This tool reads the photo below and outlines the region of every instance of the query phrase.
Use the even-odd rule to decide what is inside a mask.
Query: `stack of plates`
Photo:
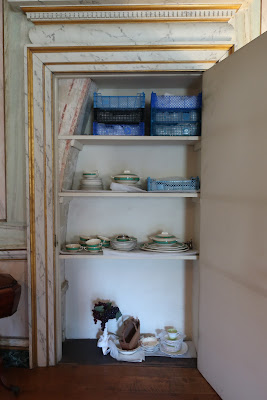
[[[134,249],[136,247],[137,243],[137,239],[133,237],[130,237],[126,235],[119,235],[112,239],[111,240],[111,246],[114,250],[125,251],[130,251]]]
[[[151,241],[145,243],[140,247],[142,250],[154,252],[164,252],[162,253],[172,252],[177,253],[184,252],[189,250],[189,248],[185,243],[179,242],[177,238],[173,235],[168,233],[169,232],[163,232],[161,233],[151,237]]]
[[[139,248],[142,250],[153,252],[170,253],[178,253],[188,251],[189,249],[187,245],[183,243],[179,243],[171,245],[163,245],[155,244],[152,242],[147,242],[149,243],[145,243]]]
[[[95,176],[91,177],[90,175],[88,176],[87,177],[84,173],[83,177],[80,182],[80,190],[94,191],[97,190],[103,190],[103,186],[102,179]]]
[[[80,190],[87,190],[91,191],[98,190],[103,190],[103,188],[102,179],[98,178],[94,179],[82,179],[80,183]]]

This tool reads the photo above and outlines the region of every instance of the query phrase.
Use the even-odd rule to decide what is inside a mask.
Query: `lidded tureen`
[[[178,242],[178,240],[174,235],[170,234],[167,232],[162,232],[160,233],[155,235],[150,237],[150,238],[154,243],[159,244],[174,244]]]
[[[111,177],[114,181],[114,182],[122,184],[131,185],[138,183],[140,181],[140,177],[137,175],[130,172],[132,171],[128,170],[125,170],[124,172]]]

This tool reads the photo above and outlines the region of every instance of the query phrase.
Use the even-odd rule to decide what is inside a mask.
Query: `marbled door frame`
[[[209,45],[205,44],[197,45],[139,46],[38,46],[28,46],[25,51],[26,117],[27,192],[27,208],[28,228],[27,232],[28,252],[29,314],[29,335],[30,367],[55,365],[61,358],[62,337],[61,320],[61,287],[59,273],[60,269],[58,256],[59,250],[55,235],[59,233],[55,231],[55,221],[58,217],[58,175],[54,168],[57,164],[54,159],[54,147],[55,135],[58,131],[57,120],[57,97],[56,86],[57,78],[76,76],[83,74],[122,72],[175,72],[183,70],[203,71],[209,68],[231,48],[232,44]]]
[[[1,187],[0,194],[0,220],[6,220],[6,171],[5,148],[5,123],[4,100],[4,51],[3,18],[3,0],[0,0],[0,47],[1,45],[0,54],[0,189]]]

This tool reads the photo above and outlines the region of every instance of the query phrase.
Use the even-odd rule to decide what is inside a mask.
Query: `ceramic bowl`
[[[81,250],[82,246],[80,244],[76,243],[74,244],[66,244],[66,250],[71,251],[77,251]]]
[[[131,238],[129,239],[131,240],[122,242],[115,240],[117,239],[112,239],[111,242],[111,246],[114,250],[125,251],[129,251],[133,250],[136,246],[137,245],[137,241],[135,238]]]
[[[88,171],[87,173],[87,171],[83,173],[83,178],[89,179],[93,179],[97,177],[98,177],[98,172],[97,170],[95,171]]]
[[[141,339],[141,346],[147,349],[153,349],[157,346],[159,342],[157,338],[153,336],[149,336]]]
[[[166,244],[174,244],[178,242],[178,240],[174,235],[170,234],[167,232],[160,232],[162,233],[149,237],[153,242],[154,243],[163,245]]]
[[[140,181],[140,177],[136,175],[131,173],[129,170],[125,170],[122,174],[118,174],[114,176],[110,177],[114,180],[114,182],[123,184],[132,185],[137,183]]]
[[[114,239],[118,241],[119,242],[125,242],[130,241],[130,237],[129,236],[125,234],[120,234],[122,235],[117,235]]]
[[[80,241],[85,243],[87,241],[92,238],[90,237],[92,236],[86,235],[80,235]]]
[[[85,245],[88,249],[97,247],[101,248],[101,246],[102,244],[100,239],[95,238],[93,239],[89,239],[89,240],[85,242]]]

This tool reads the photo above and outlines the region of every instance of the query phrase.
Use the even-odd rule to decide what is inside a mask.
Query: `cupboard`
[[[203,99],[201,156],[200,236],[199,303],[196,321],[198,329],[195,340],[198,345],[198,368],[223,399],[264,399],[266,391],[265,375],[266,285],[266,206],[267,195],[265,182],[266,158],[264,153],[266,142],[265,128],[266,86],[265,73],[267,36],[263,35],[205,73],[202,85]],[[50,170],[52,156],[50,141],[52,129],[57,130],[51,122],[51,82],[71,74],[75,68],[76,78],[85,68],[85,64],[78,65],[79,61],[95,56],[92,49],[79,49],[69,57],[61,48],[56,56],[57,62],[65,62],[64,66],[51,67],[49,71],[42,67],[43,63],[55,62],[55,54],[48,48],[34,58],[29,55],[30,65],[36,73],[28,82],[30,90],[29,103],[30,138],[35,138],[34,145],[29,140],[30,176],[38,174],[38,178],[30,189],[31,208],[35,210],[30,220],[31,233],[30,250],[36,258],[31,257],[30,271],[35,271],[37,286],[32,298],[36,295],[37,303],[33,311],[38,316],[35,331],[43,332],[47,321],[57,321],[57,326],[49,325],[47,336],[49,340],[44,340],[38,335],[35,343],[39,365],[45,364],[48,357],[50,363],[55,363],[53,343],[57,342],[57,359],[60,358],[61,337],[59,299],[59,247],[54,251],[55,262],[49,258],[53,251],[51,215],[51,206],[57,202],[57,188],[54,184]],[[125,212],[125,203],[129,200],[129,207],[137,215],[136,204],[148,202],[152,204],[163,199],[106,198],[96,205],[105,209],[107,200],[118,205],[119,211]],[[196,217],[199,205],[191,200],[179,199],[164,199],[172,202],[172,207],[187,202],[187,207],[192,207]],[[38,140],[41,136],[46,145],[45,163]],[[200,153],[193,151],[193,146],[182,145],[193,157],[198,158]],[[52,85],[54,98],[53,113],[56,109],[58,94]],[[51,190],[43,190],[45,181],[47,188],[54,188],[55,202],[51,201]],[[149,224],[145,225],[143,234],[153,228],[151,214]],[[47,248],[51,250],[45,254],[41,238],[47,238]],[[46,106],[45,117],[39,106],[43,98]],[[89,75],[95,73],[88,61],[86,73]],[[181,147],[172,145],[170,151],[181,151]],[[45,270],[49,278],[47,287],[43,272]],[[143,172],[151,174],[149,164]],[[44,214],[42,207],[44,199],[47,207]],[[194,160],[189,166],[198,169]],[[189,227],[193,235],[194,228],[192,223]],[[151,75],[157,72],[154,64]],[[183,270],[175,265],[175,272]],[[90,199],[79,199],[80,204]],[[97,219],[100,230],[102,219]],[[38,79],[44,73],[45,81]],[[145,54],[140,51],[141,62]],[[103,281],[103,275],[99,276],[99,283]],[[168,260],[168,263],[185,261]],[[146,291],[147,286],[142,286],[142,292]],[[128,290],[124,287],[119,287],[123,292]],[[144,72],[139,64],[139,73]],[[84,310],[89,310],[86,302]],[[152,206],[146,209],[150,213]],[[105,151],[103,146],[98,151]],[[193,266],[191,271],[198,271]],[[140,167],[136,164],[132,164],[136,168]],[[139,275],[144,271],[138,270]]]

